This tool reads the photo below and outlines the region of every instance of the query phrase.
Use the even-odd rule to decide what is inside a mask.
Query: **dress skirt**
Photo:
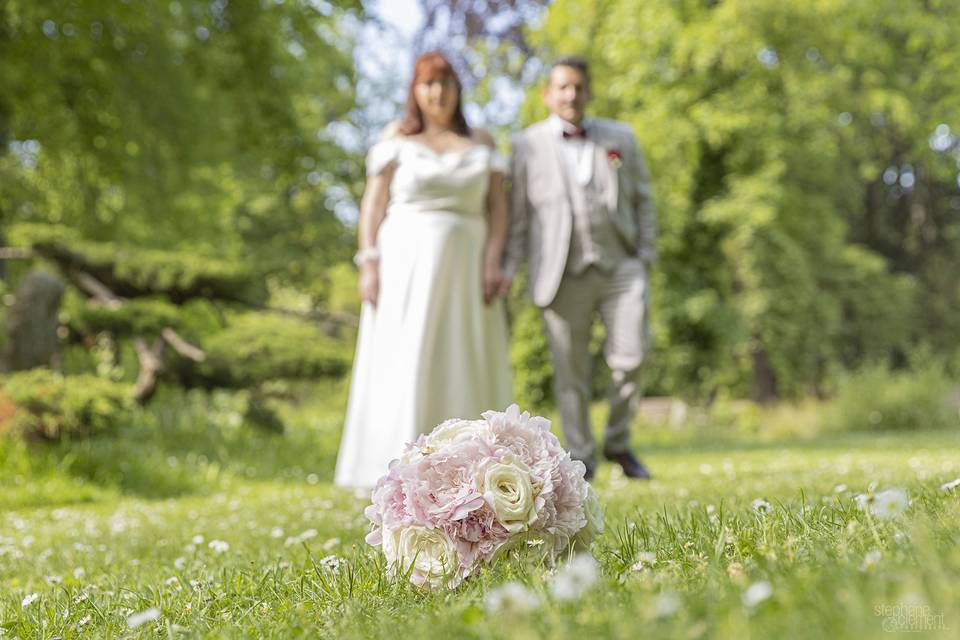
[[[335,475],[336,485],[363,488],[373,487],[406,444],[448,418],[478,419],[484,410],[506,408],[513,398],[508,352],[508,335],[502,299],[485,306],[482,295],[482,257],[486,231],[485,221],[478,216],[441,212],[391,210],[379,229],[377,245],[381,251],[378,305],[363,304],[347,414]]]

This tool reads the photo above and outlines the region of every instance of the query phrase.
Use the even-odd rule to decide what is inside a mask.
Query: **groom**
[[[655,258],[655,214],[651,198],[649,173],[642,153],[628,124],[611,120],[584,117],[591,94],[589,69],[586,60],[572,56],[558,59],[551,65],[543,98],[552,115],[518,134],[513,142],[510,236],[504,274],[511,279],[525,255],[529,266],[529,289],[533,302],[541,309],[554,363],[554,388],[568,450],[587,466],[587,479],[593,478],[597,464],[596,446],[589,424],[590,379],[589,345],[594,314],[598,312],[606,330],[604,357],[611,370],[610,410],[603,449],[604,457],[619,464],[628,477],[648,479],[651,474],[629,449],[630,425],[639,393],[638,374],[647,344],[648,273]]]

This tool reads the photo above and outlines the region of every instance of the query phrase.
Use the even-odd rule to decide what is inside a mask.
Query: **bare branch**
[[[157,373],[163,369],[162,353],[165,343],[159,338],[154,341],[153,345],[148,347],[145,341],[138,337],[132,341],[140,364],[140,370],[134,388],[134,399],[141,404],[146,403],[156,391],[156,383]]]
[[[70,274],[71,280],[83,291],[99,302],[112,309],[120,308],[123,304],[123,299],[116,295],[105,285],[91,275],[85,272],[77,271]]]
[[[161,332],[161,338],[168,344],[180,355],[195,362],[201,362],[206,359],[206,355],[203,350],[191,344],[184,339],[171,327],[165,327]]]

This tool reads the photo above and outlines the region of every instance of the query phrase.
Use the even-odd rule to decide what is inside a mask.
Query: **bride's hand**
[[[485,261],[483,277],[483,289],[484,303],[490,305],[500,293],[504,280],[503,273],[498,259]]]
[[[362,264],[360,271],[359,284],[358,286],[360,295],[363,302],[368,302],[376,307],[379,291],[379,279],[378,262],[375,260],[368,260]]]

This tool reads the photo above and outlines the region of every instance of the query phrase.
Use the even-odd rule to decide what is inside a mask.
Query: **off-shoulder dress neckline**
[[[448,156],[454,156],[463,155],[478,148],[486,148],[492,151],[494,149],[488,145],[481,143],[473,143],[462,149],[458,149],[440,152],[423,143],[405,136],[398,136],[396,137],[387,139],[406,143],[422,149],[437,157],[442,158]]]

